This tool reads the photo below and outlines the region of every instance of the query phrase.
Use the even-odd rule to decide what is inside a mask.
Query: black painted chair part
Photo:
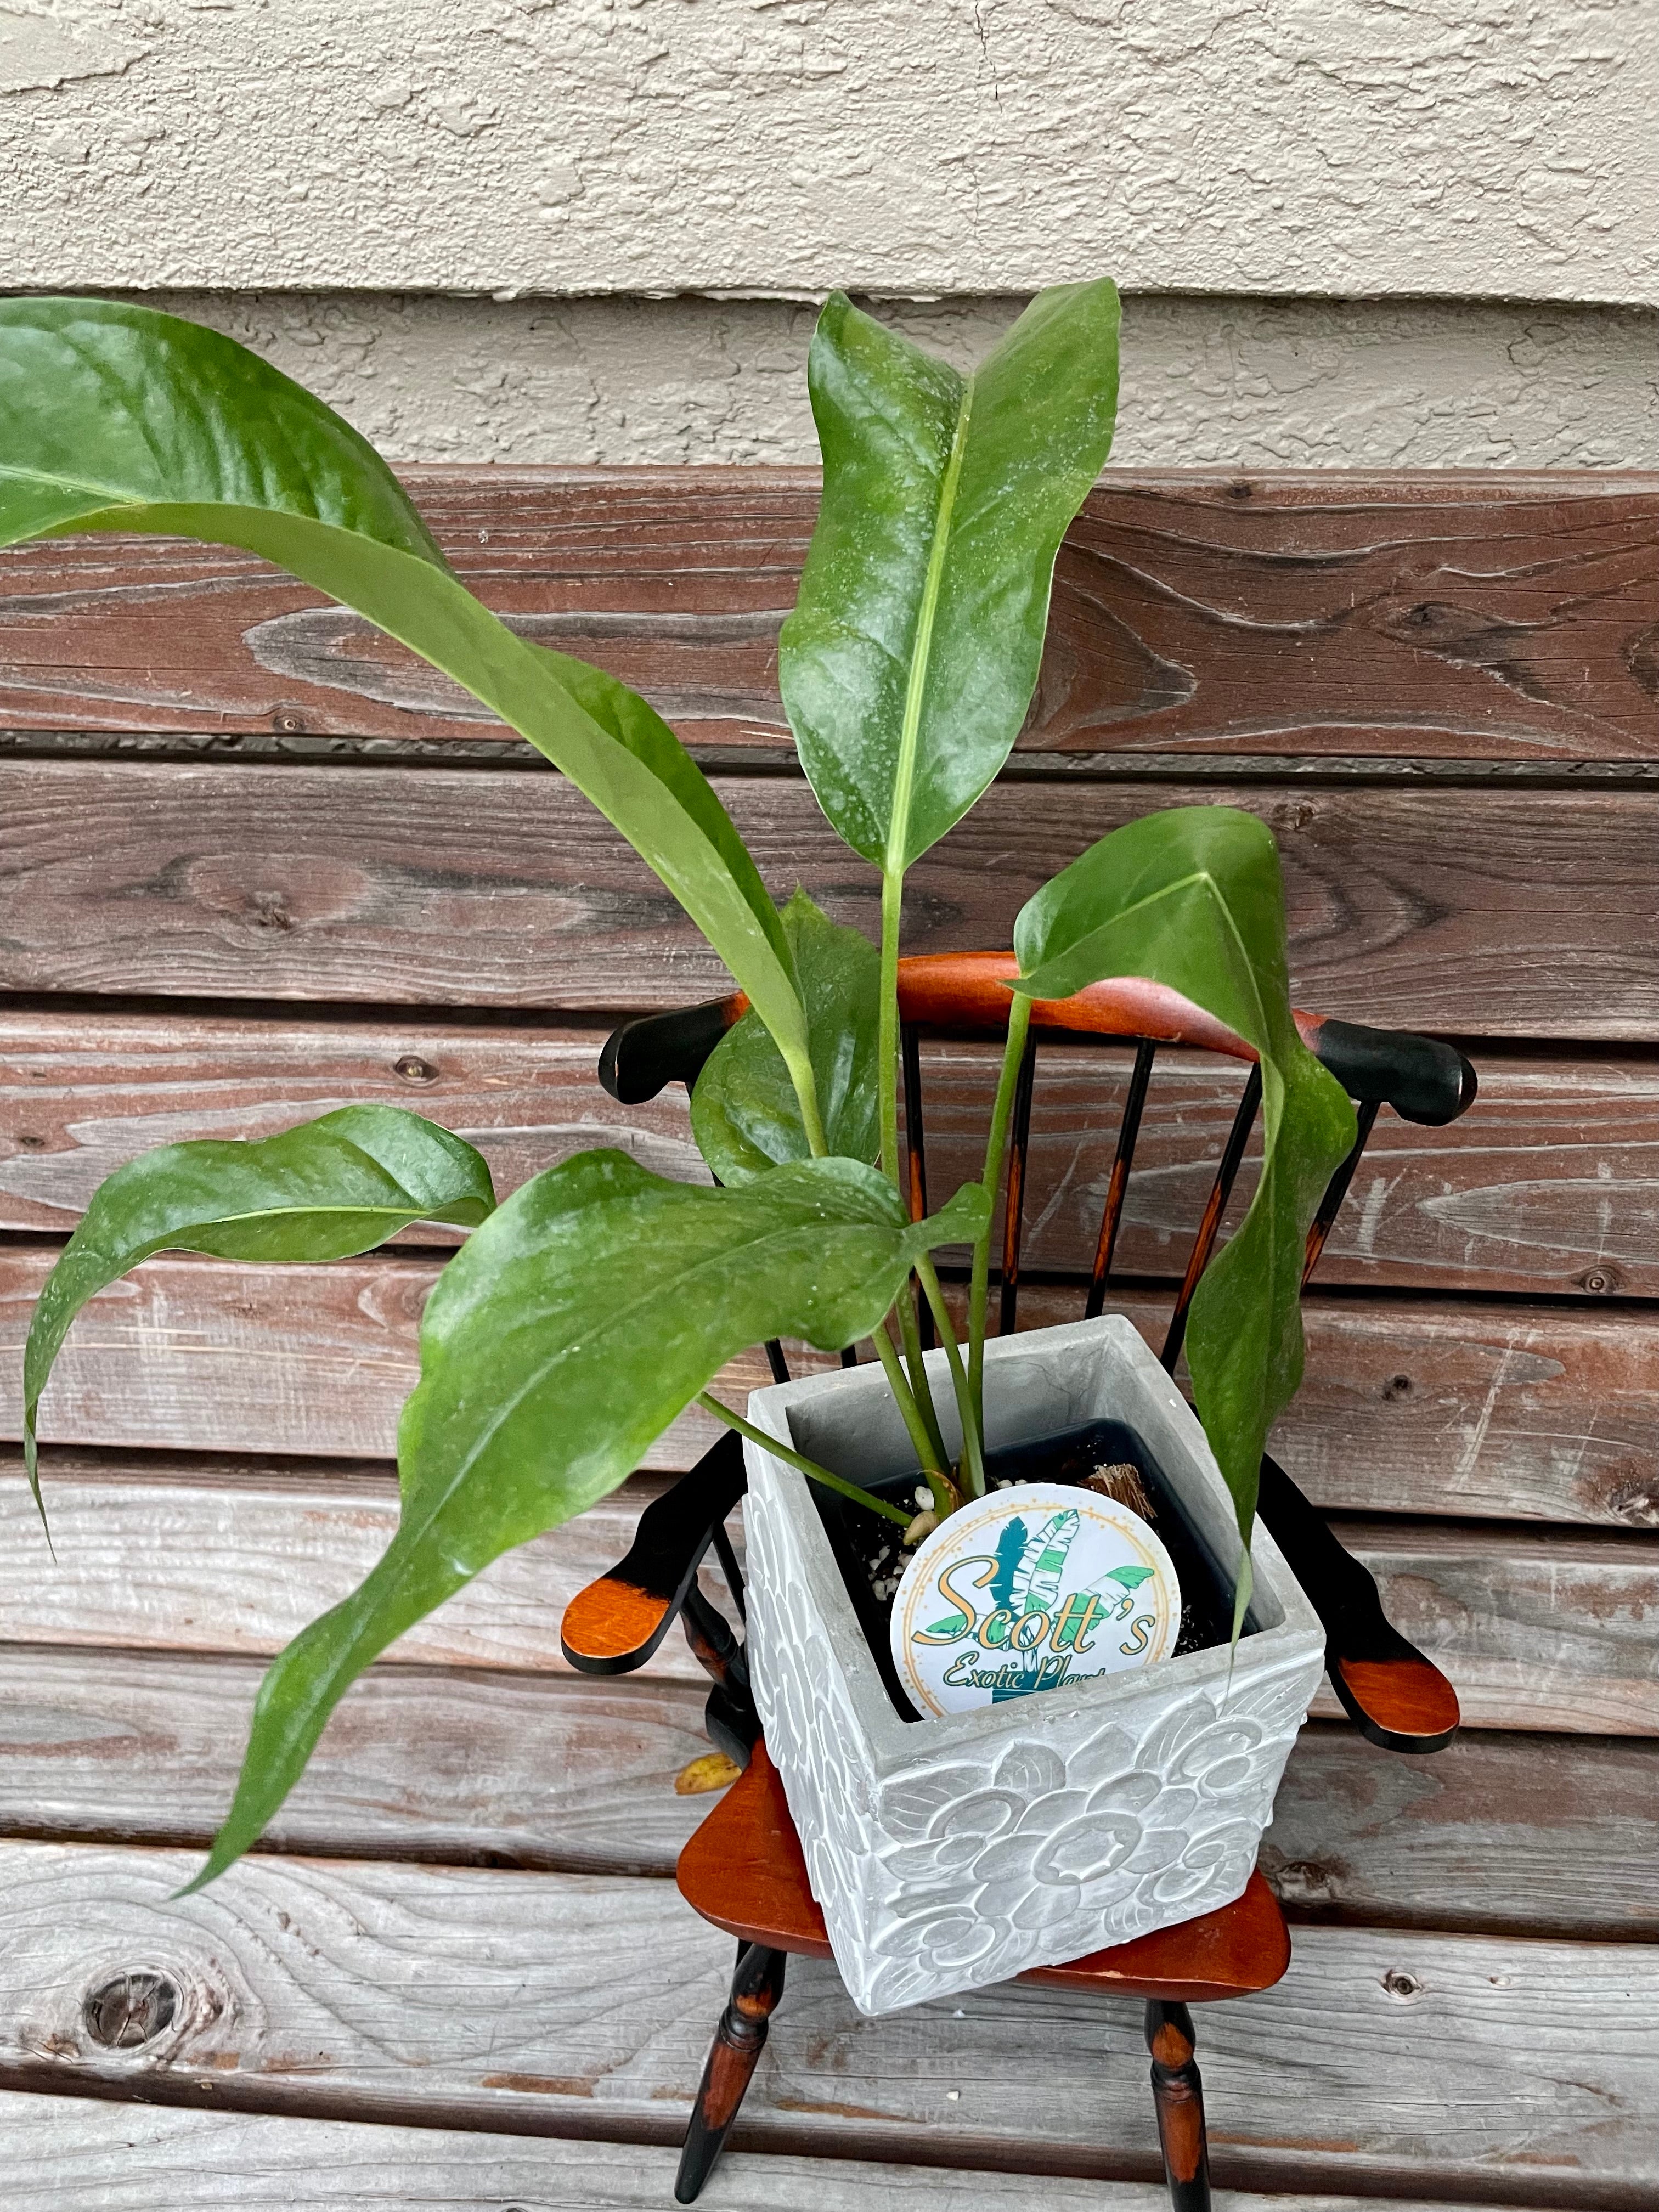
[[[1458,1118],[1474,1102],[1479,1089],[1475,1069],[1451,1044],[1410,1032],[1383,1030],[1328,1018],[1321,1023],[1311,1043],[1317,1057],[1356,1101],[1389,1104],[1401,1118],[1425,1126],[1443,1126]]]
[[[564,1656],[573,1667],[592,1674],[614,1674],[631,1671],[646,1663],[659,1645],[691,1592],[699,1567],[719,1528],[747,1488],[741,1444],[736,1434],[728,1431],[703,1455],[696,1467],[643,1510],[628,1553],[608,1574],[585,1588],[567,1608],[561,1634]]]
[[[720,1000],[630,1021],[612,1032],[604,1046],[598,1071],[601,1085],[617,1102],[629,1105],[645,1103],[659,1095],[671,1082],[680,1081],[690,1090],[731,1024],[732,1000]]]
[[[1389,1622],[1374,1576],[1346,1549],[1319,1512],[1274,1459],[1263,1455],[1258,1510],[1326,1631],[1328,1675],[1340,1702],[1363,1735],[1379,1747],[1402,1753],[1426,1755],[1450,1743],[1460,1723],[1455,1692],[1441,1671]]]

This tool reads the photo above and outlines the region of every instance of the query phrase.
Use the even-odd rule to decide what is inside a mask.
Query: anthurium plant
[[[418,1379],[399,1424],[400,1523],[386,1554],[356,1592],[305,1630],[272,1664],[258,1700],[239,1791],[202,1880],[252,1844],[294,1784],[338,1698],[378,1653],[504,1551],[563,1523],[623,1482],[657,1435],[690,1403],[745,1431],[709,1387],[726,1362],[757,1340],[788,1336],[830,1351],[872,1339],[941,1517],[983,1489],[983,1354],[991,1214],[1031,1006],[1117,975],[1170,985],[1248,1039],[1262,1065],[1265,1160],[1247,1217],[1199,1286],[1186,1339],[1194,1400],[1249,1538],[1266,1431],[1300,1380],[1302,1242],[1319,1193],[1355,1135],[1348,1099],[1300,1042],[1289,1007],[1282,888],[1273,838],[1255,817],[1223,807],[1165,811],[1117,830],[1073,860],[1018,916],[1006,1049],[980,1179],[915,1223],[899,1194],[897,956],[906,872],[975,805],[1011,752],[1036,685],[1059,544],[1109,455],[1116,408],[1118,298],[1108,281],[1047,290],[966,377],[834,295],[812,340],[809,381],[823,455],[823,502],[796,605],[780,640],[781,687],[804,769],[830,824],[881,877],[880,945],[832,921],[800,891],[780,908],[705,776],[650,704],[603,671],[520,638],[457,579],[391,469],[343,420],[225,337],[141,307],[62,298],[0,301],[0,544],[66,532],[162,532],[246,550],[355,609],[465,686],[580,787],[684,905],[749,1001],[696,1083],[691,1119],[714,1187],[665,1182],[611,1149],[568,1158],[499,1203],[478,1152],[412,1112],[364,1104],[259,1140],[179,1143],[131,1160],[101,1185],[42,1292],[26,1349],[25,1455],[37,1498],[36,1416],[55,1357],[84,1303],[149,1255],[169,1247],[249,1261],[321,1261],[366,1251],[421,1219],[468,1230],[424,1310]],[[920,1352],[919,1299],[933,1309],[964,1440],[951,1461]],[[965,1243],[974,1251],[964,1338],[959,1338],[931,1255]],[[876,1513],[905,1515],[808,1462],[800,1464]]]

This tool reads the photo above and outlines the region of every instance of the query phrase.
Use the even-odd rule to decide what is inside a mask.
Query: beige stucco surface
[[[906,294],[1006,292],[1107,270],[1131,289],[1286,295],[1492,296],[1659,304],[1659,194],[1653,185],[1659,0],[5,0],[0,6],[0,284],[524,292],[820,291],[831,283]]]
[[[1130,297],[1126,306],[1117,461],[1132,465],[1659,465],[1659,313],[1596,308],[1438,303],[1264,301]],[[570,300],[508,302],[395,296],[165,295],[164,304],[225,329],[321,393],[391,454],[403,459],[574,463],[811,461],[816,456],[804,375],[812,309],[781,301]],[[927,344],[967,364],[1018,312],[1018,300],[975,298],[944,304],[880,308]]]

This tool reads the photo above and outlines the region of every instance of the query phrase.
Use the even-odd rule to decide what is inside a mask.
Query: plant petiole
[[[706,1391],[699,1395],[696,1404],[748,1441],[753,1442],[773,1456],[799,1469],[806,1476],[863,1507],[907,1528],[915,1517],[914,1507],[909,1512],[891,1504],[832,1473],[750,1423]]]
[[[991,1206],[986,1226],[974,1247],[969,1304],[969,1394],[981,1436],[983,1432],[983,1365],[988,1304],[990,1242],[1013,1101],[1028,1036],[1032,1000],[1018,992],[1012,998],[1004,1057],[988,1134],[983,1179]]]
[[[980,1413],[964,1374],[960,1350],[938,1276],[930,1258],[924,1255],[918,1262],[916,1271],[932,1309],[944,1350],[963,1424],[963,1469],[966,1478],[962,1488],[968,1498],[983,1497],[987,1491]]]

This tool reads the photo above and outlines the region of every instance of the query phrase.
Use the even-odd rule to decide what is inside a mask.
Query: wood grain
[[[181,1853],[12,1843],[0,1849],[0,2080],[22,2089],[76,2086],[227,2107],[672,2142],[683,2121],[730,1970],[730,1945],[662,1882],[258,1856],[198,1897],[172,1896],[193,1864]],[[1646,2090],[1659,2060],[1659,1948],[1316,1928],[1301,1930],[1285,1980],[1258,1999],[1206,2008],[1199,2025],[1213,2153],[1224,2183],[1376,2189],[1402,2178],[1417,2195],[1479,2191],[1514,2203],[1639,2205],[1659,2186],[1659,2129]],[[1042,2164],[1080,2173],[1153,2173],[1139,2005],[1017,1984],[871,2022],[855,2013],[829,1963],[799,1960],[744,2112],[740,2143],[839,2154],[904,2154],[956,2165]],[[137,2048],[109,2048],[92,2033],[88,1996],[135,1969],[154,1976],[172,2000],[150,2010],[157,2031]]]
[[[1320,1504],[1346,1510],[1547,1520],[1635,1528],[1659,1526],[1659,1320],[1641,1308],[1601,1310],[1312,1295],[1306,1302],[1307,1381],[1274,1434],[1274,1452]],[[392,1457],[401,1405],[417,1378],[418,1318],[441,1263],[429,1256],[385,1255],[314,1268],[249,1267],[186,1256],[158,1257],[91,1302],[71,1329],[43,1403],[41,1433],[50,1443],[381,1460]],[[21,1348],[52,1250],[0,1247],[0,1436],[21,1436]],[[682,1470],[715,1439],[714,1423],[691,1411],[654,1443],[644,1464],[657,1470]],[[1079,1288],[1036,1285],[1023,1296],[1019,1321],[1029,1328],[1077,1318],[1083,1304]],[[758,1349],[725,1369],[714,1387],[733,1406],[769,1377]],[[1114,1301],[1157,1346],[1170,1312],[1168,1296]],[[792,1372],[820,1371],[836,1358],[791,1346]]]
[[[1594,1057],[1496,1048],[1479,1059],[1480,1096],[1463,1118],[1442,1129],[1418,1127],[1383,1112],[1319,1264],[1319,1285],[1593,1297],[1659,1295],[1659,1063],[1643,1056]],[[1132,1061],[1130,1050],[1043,1044],[1036,1057],[1022,1262],[1031,1269],[1086,1274],[1093,1256]],[[1146,1100],[1114,1264],[1118,1273],[1180,1279],[1243,1087],[1243,1073],[1212,1054],[1160,1052]],[[979,1172],[999,1056],[974,1043],[933,1040],[923,1057],[923,1097],[930,1192],[944,1194]],[[1261,1146],[1251,1144],[1224,1225],[1236,1226],[1253,1192]]]
[[[671,1876],[679,1849],[715,1799],[676,1796],[674,1776],[705,1747],[701,1685],[671,1679],[662,1662],[625,1681],[415,1665],[373,1668],[331,1720],[305,1775],[271,1825],[270,1846],[291,1851]],[[1299,1738],[1279,1794],[1261,1865],[1294,1916],[1498,1933],[1659,1941],[1659,1856],[1652,1849],[1659,1785],[1659,1742],[1466,1730],[1448,1751],[1421,1760],[1385,1756],[1342,1723],[1316,1722]],[[204,1847],[230,1802],[263,1662],[256,1657],[0,1644],[0,1832]]]
[[[1302,1732],[1285,1771],[1258,1863],[1292,1917],[1583,1938],[1659,1940],[1659,1855],[1653,1850],[1659,1810],[1659,1741],[1464,1730],[1448,1749],[1425,1759],[1384,1755],[1346,1725],[1315,1721]]]
[[[89,1462],[59,1454],[45,1477],[58,1559],[49,1562],[27,1489],[16,1474],[0,1485],[0,1640],[267,1655],[356,1585],[384,1548],[396,1523],[396,1492],[389,1476],[254,1465],[240,1468]],[[1659,1597],[1659,1538],[1364,1520],[1344,1525],[1344,1539],[1376,1574],[1395,1624],[1452,1676],[1468,1725],[1632,1735],[1659,1735],[1659,1650],[1650,1624]],[[558,1623],[569,1596],[625,1551],[642,1492],[635,1489],[497,1561],[394,1647],[400,1662],[563,1673]],[[684,1642],[672,1638],[652,1662],[659,1680],[699,1680]],[[1340,1709],[1325,1689],[1314,1710],[1334,1717]]]
[[[268,1656],[355,1586],[385,1548],[398,1522],[398,1494],[391,1471],[192,1462],[94,1462],[64,1455],[43,1476],[58,1562],[49,1560],[27,1490],[15,1474],[0,1489],[0,1521],[10,1540],[0,1576],[0,1639]],[[625,1553],[652,1486],[635,1480],[563,1528],[505,1554],[396,1644],[401,1662],[565,1673],[558,1624],[574,1592]],[[682,1638],[674,1637],[657,1654],[653,1670],[659,1680],[704,1681]],[[710,1594],[720,1593],[717,1571],[708,1571]]]
[[[722,988],[722,972],[671,898],[582,799],[555,775],[428,768],[360,769],[64,759],[13,761],[0,830],[0,989],[605,1011],[688,1003]],[[1292,978],[1298,1002],[1329,1015],[1481,1036],[1557,1037],[1634,1042],[1659,1040],[1659,941],[1648,926],[1658,880],[1649,796],[1637,793],[1346,785],[1287,791],[1252,783],[1001,783],[909,876],[908,947],[917,951],[1003,945],[1028,895],[1109,828],[1164,805],[1232,800],[1265,817],[1279,835],[1286,875]],[[717,778],[734,819],[780,895],[799,878],[841,919],[875,932],[878,878],[835,840],[805,784],[791,776]]]
[[[1463,756],[1502,759],[1655,757],[1659,679],[1659,478],[1642,476],[1329,472],[1253,476],[1113,471],[1092,494],[1060,555],[1043,674],[1023,744],[1050,750]],[[649,696],[690,742],[777,748],[787,743],[775,685],[775,631],[793,601],[817,502],[816,477],[801,471],[427,469],[407,478],[451,559],[478,594],[530,635],[605,666]],[[249,557],[175,541],[98,538],[21,546],[0,555],[0,712],[12,726],[474,738],[497,726],[469,697],[404,650]]]
[[[374,1101],[413,1108],[481,1146],[503,1195],[576,1148],[617,1145],[652,1170],[681,1179],[704,1178],[679,1087],[644,1105],[622,1108],[603,1093],[595,1073],[605,1024],[472,1026],[413,1012],[398,1020],[316,1021],[293,1016],[70,1014],[0,1007],[0,1229],[64,1233],[104,1176],[145,1148],[191,1138],[258,1137],[349,1102]],[[1422,1129],[1383,1115],[1321,1264],[1320,1283],[1462,1291],[1659,1296],[1659,1060],[1528,1052],[1505,1047],[1482,1058],[1480,1094],[1472,1111],[1446,1129]],[[1038,1055],[1024,1259],[1033,1270],[1085,1272],[1092,1255],[1128,1070],[1127,1052],[1045,1044]],[[1142,1126],[1118,1250],[1119,1273],[1179,1278],[1243,1078],[1210,1055],[1172,1051],[1160,1054]],[[937,1199],[980,1171],[996,1061],[982,1047],[933,1038],[923,1048],[930,1184]],[[1229,1220],[1236,1220],[1255,1182],[1249,1155]],[[424,1226],[402,1243],[448,1243],[453,1232]]]
[[[331,1720],[302,1778],[272,1823],[267,1839],[274,1847],[322,1855],[393,1856],[562,1870],[672,1875],[678,1852],[714,1800],[675,1793],[676,1775],[708,1748],[702,1723],[706,1683],[675,1680],[672,1652],[648,1673],[628,1681],[402,1665],[373,1668]],[[230,1804],[264,1662],[252,1657],[3,1644],[0,1655],[0,1832],[205,1846]]]
[[[232,2177],[239,2212],[365,2212],[365,2208],[416,2205],[430,2212],[656,2212],[671,2202],[677,2156],[667,2148],[592,2141],[532,2141],[519,2136],[185,2109],[160,2109],[12,2092],[0,2100],[0,2154],[6,2163],[10,2212],[223,2212]],[[721,2160],[714,2203],[725,2212],[925,2212],[939,2203],[944,2185],[929,2167],[729,2151]],[[1100,2212],[1098,2181],[979,2172],[970,2183],[976,2212]],[[1297,2191],[1265,2199],[1228,2191],[1217,2194],[1215,2212],[1371,2212],[1376,2201]],[[1112,2212],[1168,2212],[1163,2184],[1118,2182],[1110,2196]],[[1452,2212],[1449,2205],[1391,2199],[1395,2212]]]

